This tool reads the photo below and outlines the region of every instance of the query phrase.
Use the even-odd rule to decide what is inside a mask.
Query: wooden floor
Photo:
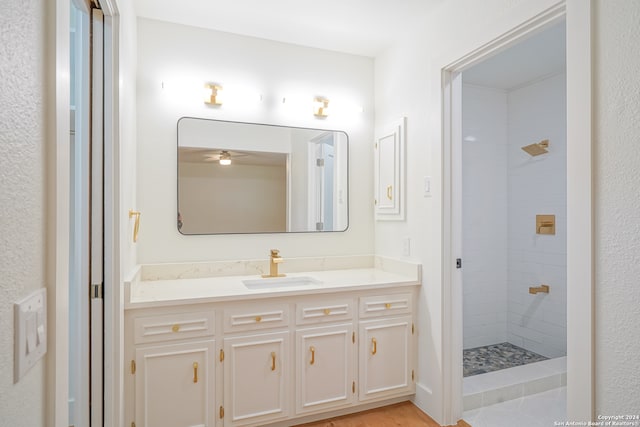
[[[404,402],[393,405],[383,407],[363,412],[345,416],[300,425],[296,427],[367,427],[371,426],[380,427],[397,427],[401,426],[414,427],[442,427],[410,402]],[[462,420],[454,427],[472,427]]]

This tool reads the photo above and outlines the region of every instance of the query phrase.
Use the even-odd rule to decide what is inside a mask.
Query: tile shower
[[[537,381],[541,392],[542,382],[549,386],[561,386],[565,380],[566,326],[566,131],[565,73],[560,73],[508,90],[463,84],[463,132],[462,155],[463,169],[462,213],[463,255],[463,333],[465,388],[465,410],[525,393],[526,381]],[[513,367],[540,362],[538,370],[546,374],[538,376],[530,369],[522,376],[530,379],[521,381],[495,371],[509,368],[525,372]],[[555,234],[539,234],[540,226],[536,226],[536,215],[551,214],[555,216]],[[494,389],[502,389],[502,395],[482,399],[477,392],[491,390],[486,380],[472,378],[477,375],[500,379]],[[532,156],[521,147],[549,140],[548,153]],[[542,284],[549,285],[549,293],[530,294],[529,287],[541,288]]]

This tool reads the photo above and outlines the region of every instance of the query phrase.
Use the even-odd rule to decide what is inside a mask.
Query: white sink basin
[[[312,288],[317,287],[322,284],[320,281],[312,277],[304,276],[297,276],[293,277],[285,277],[263,278],[242,280],[243,284],[249,289],[267,289],[290,288]]]

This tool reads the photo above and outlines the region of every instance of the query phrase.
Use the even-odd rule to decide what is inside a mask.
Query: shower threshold
[[[465,411],[491,405],[566,386],[566,356],[528,364],[467,377],[463,379],[463,405]]]

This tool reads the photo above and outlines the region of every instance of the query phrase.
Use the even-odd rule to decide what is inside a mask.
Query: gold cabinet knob
[[[386,303],[385,306],[386,309],[390,309],[392,305],[390,304],[392,303]]]
[[[329,308],[325,308],[324,310],[324,314],[327,315],[329,315],[331,312]]]
[[[177,333],[175,332],[179,332],[180,328],[180,325],[178,324],[174,324],[172,327],[172,332]]]
[[[261,322],[262,318],[261,316],[256,316],[255,319],[256,322]]]

